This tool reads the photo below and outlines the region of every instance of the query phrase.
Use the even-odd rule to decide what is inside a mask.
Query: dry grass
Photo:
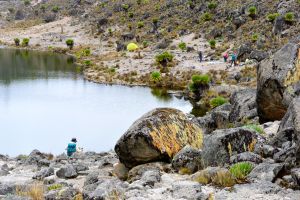
[[[212,180],[212,183],[217,186],[224,187],[232,187],[236,183],[230,172],[226,170],[221,170],[220,172],[219,170]]]
[[[83,196],[82,193],[77,194],[74,198],[74,200],[83,200]]]
[[[29,188],[25,189],[25,190],[20,187],[17,187],[16,190],[16,194],[19,196],[23,196],[31,198],[33,200],[43,200],[44,198],[44,188],[42,184],[40,183],[36,183],[32,185]]]

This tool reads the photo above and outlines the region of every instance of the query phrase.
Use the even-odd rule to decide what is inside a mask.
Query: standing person
[[[223,56],[225,64],[227,61],[229,56],[227,52],[226,51],[224,55]]]
[[[80,150],[81,149],[77,147],[77,140],[76,138],[72,138],[70,143],[68,145],[66,149],[67,151],[67,155],[69,158],[73,156],[74,153],[82,151]]]
[[[201,62],[203,61],[203,55],[202,51],[199,51],[198,54],[200,63]]]
[[[236,66],[236,55],[237,54],[233,53],[231,55],[231,66]]]

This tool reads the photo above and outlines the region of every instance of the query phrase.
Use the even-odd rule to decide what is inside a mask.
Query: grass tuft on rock
[[[248,174],[252,171],[253,167],[253,166],[251,163],[247,162],[239,162],[241,163],[237,163],[230,167],[230,170],[229,170],[233,177],[239,182],[245,182],[246,179]]]

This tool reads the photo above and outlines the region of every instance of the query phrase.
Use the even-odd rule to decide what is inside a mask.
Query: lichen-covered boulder
[[[284,116],[291,101],[299,93],[297,84],[299,84],[300,80],[300,35],[299,37],[292,40],[278,51],[271,57],[262,61],[258,67],[258,74],[257,95],[258,113],[261,121],[269,121],[280,120]]]
[[[231,129],[225,129],[217,130],[213,132],[205,137],[202,152],[202,161],[204,166],[222,166],[226,164],[226,163],[230,163],[230,157],[233,155],[248,151],[253,151],[255,146],[259,141],[258,135],[253,131],[243,128],[233,128]]]
[[[180,151],[184,146],[189,145],[195,148],[202,148],[202,141],[203,137],[201,128],[192,122],[179,110],[167,108],[158,108],[160,109],[155,109],[149,112],[136,121],[122,137],[120,138],[115,147],[115,151],[119,157],[120,161],[128,167],[131,168],[137,165],[154,161],[170,161],[176,153]]]

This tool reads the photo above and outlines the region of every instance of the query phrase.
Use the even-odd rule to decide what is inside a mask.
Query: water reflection
[[[58,54],[42,52],[38,52],[26,50],[12,49],[0,49],[0,81],[6,84],[10,84],[13,80],[19,80],[30,79],[28,80],[42,79],[40,78],[46,79],[64,77],[68,77],[76,79],[81,75],[77,73],[77,67],[75,67],[73,58],[64,56]]]

